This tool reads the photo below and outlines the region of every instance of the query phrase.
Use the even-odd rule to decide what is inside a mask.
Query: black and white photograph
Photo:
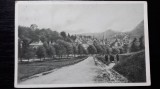
[[[143,1],[16,1],[15,4],[15,67],[14,86],[17,88],[30,88],[53,87],[78,87],[117,86],[151,86],[150,73],[149,43],[148,34],[148,23],[147,6],[147,2]]]

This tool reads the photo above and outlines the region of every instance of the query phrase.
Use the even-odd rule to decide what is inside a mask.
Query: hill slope
[[[144,21],[142,21],[131,31],[127,33],[132,37],[137,37],[144,36]]]
[[[140,37],[140,36],[144,35],[144,21],[141,21],[134,29],[128,32],[120,32],[114,31],[111,29],[104,31],[106,32],[94,33],[84,33],[80,35],[83,35],[90,36],[94,37],[98,39],[103,39],[104,36],[105,40],[107,37],[107,39],[111,39],[116,35],[121,35],[122,37],[126,34],[127,34],[132,38],[136,37]]]
[[[145,65],[145,51],[141,51],[141,52],[136,53],[126,57],[120,57],[122,58],[126,58],[124,59],[119,59],[121,60],[125,60],[121,62],[114,66],[113,69],[115,70],[124,76],[129,80],[133,82],[146,82],[146,73],[145,68],[146,70]],[[125,56],[127,55],[122,55]]]

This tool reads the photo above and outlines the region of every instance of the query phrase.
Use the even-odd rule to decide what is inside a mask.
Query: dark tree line
[[[72,43],[75,41],[76,37],[76,35],[70,35],[69,32],[67,36],[66,34],[67,33],[63,31],[61,32],[53,31],[50,29],[36,29],[34,30],[28,27],[19,26],[18,29],[18,53],[19,51],[18,55],[19,59],[28,59],[28,60],[35,57],[42,59],[49,58],[54,59],[55,56],[58,56],[62,58],[64,55],[68,57],[71,54],[75,56],[76,55],[83,55],[88,53],[88,52],[80,43],[79,45]],[[44,44],[40,46],[38,46],[38,48],[31,47],[30,44],[35,42],[39,42],[40,41]]]
[[[61,58],[64,56],[68,57],[67,58],[71,55],[73,56],[78,55],[97,54],[102,54],[100,55],[108,54],[112,54],[127,53],[128,50],[130,50],[130,52],[134,52],[145,49],[144,48],[144,41],[143,36],[139,38],[139,42],[136,38],[132,41],[131,46],[128,44],[124,44],[122,48],[113,48],[107,45],[103,45],[98,43],[99,42],[94,42],[93,45],[89,45],[86,49],[82,44],[76,44],[74,43],[77,37],[76,35],[70,35],[69,33],[67,34],[63,31],[61,32],[53,31],[50,29],[36,29],[34,30],[29,27],[27,27],[19,26],[18,29],[18,56],[20,60],[25,59],[30,59],[36,57],[42,60],[43,59],[47,58],[54,59],[57,55],[60,59]],[[30,44],[34,42],[38,42],[40,41],[44,44],[35,48],[31,47]],[[89,36],[84,36],[84,38],[92,38]]]

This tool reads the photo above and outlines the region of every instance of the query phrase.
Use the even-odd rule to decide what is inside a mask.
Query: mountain
[[[120,32],[114,31],[111,29],[104,31],[106,32],[96,33],[84,33],[79,35],[91,36],[98,39],[102,39],[105,38],[106,40],[106,38],[110,40],[111,38],[111,40],[114,39],[115,35],[117,35],[119,37],[124,37],[125,35],[126,34],[130,36],[132,38],[136,37],[140,37],[140,36],[144,35],[144,21],[141,21],[134,29],[128,32]]]
[[[129,36],[133,38],[133,37],[137,37],[144,36],[144,21],[142,21],[131,31],[126,33],[129,35]]]
[[[114,31],[110,29],[104,32],[96,33],[84,33],[80,35],[91,36],[98,39],[104,39],[102,38],[107,39],[105,38],[109,39],[114,37],[115,35],[121,33],[119,32]]]

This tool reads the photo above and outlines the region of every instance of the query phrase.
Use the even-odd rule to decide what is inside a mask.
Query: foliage
[[[77,37],[75,36],[77,35],[71,35],[70,39],[71,38],[74,42],[75,41]]]
[[[97,52],[97,50],[94,45],[88,45],[90,46],[86,49],[88,49],[88,53],[91,54],[96,54]]]
[[[86,54],[88,54],[88,50],[87,49],[83,49],[84,54],[88,55]]]
[[[44,58],[45,58],[46,54],[46,50],[45,47],[41,46],[40,45],[37,49],[36,53],[38,58],[41,58],[39,59]]]
[[[78,54],[78,47],[75,45],[71,46],[73,47],[73,52],[74,56],[76,54]]]
[[[133,52],[137,52],[139,49],[139,43],[135,37],[131,44],[130,51]]]
[[[107,47],[107,52],[108,54],[112,54],[112,48],[111,47]]]
[[[124,44],[122,48],[123,48],[123,53],[127,53],[129,48],[129,44]]]
[[[29,60],[29,59],[33,58],[35,54],[34,55],[34,51],[33,48],[29,47],[27,48],[26,49],[24,53],[24,58]]]
[[[58,43],[54,45],[54,47],[56,51],[56,55],[57,55],[61,56],[66,54],[66,49],[62,44]]]
[[[140,45],[139,46],[140,50],[143,50],[145,48],[144,45],[144,37],[142,35],[139,39]]]
[[[102,47],[98,44],[94,44],[95,48],[97,49],[97,53],[100,54],[102,54],[104,49],[102,49]]]
[[[112,52],[111,53],[115,55],[120,53],[120,50],[117,48],[112,48]]]
[[[63,31],[60,33],[63,38],[66,38],[67,37],[65,32]]]
[[[84,54],[84,50],[85,50],[83,46],[81,45],[83,44],[79,44],[78,47],[78,53],[80,54]]]
[[[55,53],[56,55],[55,48],[51,45],[50,44],[47,50],[47,55],[52,58],[53,56],[54,58]]]
[[[67,42],[63,40],[59,40],[56,42],[60,45],[64,46],[66,50],[66,52],[68,55],[73,53],[73,48],[71,44],[72,43]]]

